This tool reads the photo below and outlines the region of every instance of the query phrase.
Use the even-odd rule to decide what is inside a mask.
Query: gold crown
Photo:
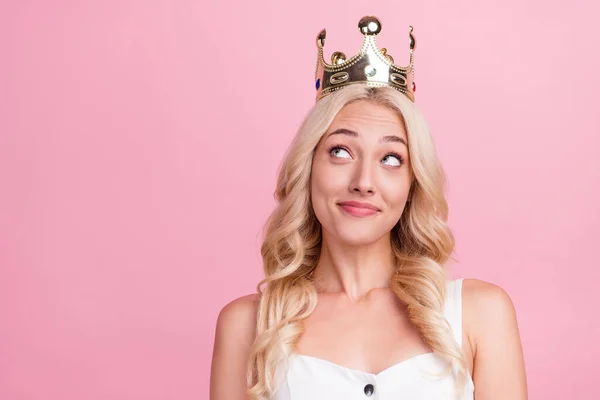
[[[362,83],[371,86],[390,86],[405,94],[414,103],[414,94],[416,87],[414,80],[414,50],[416,46],[416,42],[412,33],[413,27],[409,26],[410,64],[406,68],[395,65],[393,59],[384,48],[380,50],[377,45],[375,37],[381,30],[381,22],[375,16],[365,16],[358,23],[359,30],[364,36],[362,47],[358,53],[348,59],[344,53],[335,51],[331,56],[332,64],[326,63],[323,57],[323,48],[326,36],[326,29],[322,30],[317,37],[318,56],[315,74],[315,84],[317,92],[316,101],[329,94],[350,84]]]

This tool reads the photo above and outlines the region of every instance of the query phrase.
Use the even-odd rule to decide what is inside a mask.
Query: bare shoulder
[[[493,283],[477,279],[464,279],[462,292],[463,304],[463,323],[474,349],[474,378],[476,398],[497,399],[511,398],[516,399],[527,399],[527,394],[524,361],[515,307],[511,298],[507,291]]]
[[[224,305],[219,314],[217,320],[217,329],[228,330],[231,328],[236,328],[245,331],[247,327],[253,327],[256,320],[256,313],[260,299],[258,293],[241,296]]]
[[[501,287],[493,283],[477,279],[469,279],[463,279],[462,297],[463,299],[463,323],[468,334],[471,342],[475,346],[474,351],[476,351],[477,344],[481,342],[481,338],[485,337],[489,330],[497,329],[494,326],[498,324],[506,325],[507,323],[511,325],[516,324],[516,314],[514,305],[508,293]]]
[[[256,318],[260,298],[258,294],[249,294],[235,299],[224,305],[217,318],[211,367],[210,384],[210,400],[241,399],[246,399],[246,371],[250,348],[255,338]]]
[[[475,313],[497,312],[506,313],[514,313],[514,305],[508,293],[501,287],[493,283],[477,279],[468,278],[463,280],[462,296],[464,301],[465,306]]]

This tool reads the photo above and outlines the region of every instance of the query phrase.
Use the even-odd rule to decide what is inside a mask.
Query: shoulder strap
[[[445,316],[449,323],[450,324],[455,341],[462,347],[462,288],[463,278],[447,281],[447,289],[445,303]]]

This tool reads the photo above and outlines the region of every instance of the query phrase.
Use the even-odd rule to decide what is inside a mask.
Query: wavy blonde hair
[[[371,87],[355,84],[333,93],[318,101],[308,113],[295,136],[279,169],[275,198],[278,204],[264,225],[264,239],[261,248],[265,278],[258,283],[257,288],[260,297],[257,315],[256,336],[251,349],[247,370],[248,397],[252,400],[267,400],[274,392],[276,367],[292,354],[303,331],[303,321],[316,309],[317,293],[311,274],[317,264],[321,248],[321,226],[312,209],[310,189],[311,169],[314,152],[320,140],[340,110],[349,103],[361,100],[371,101],[396,111],[405,124],[413,176],[413,180],[404,212],[391,232],[391,243],[396,262],[391,288],[401,301],[406,304],[410,320],[418,329],[425,343],[448,363],[447,374],[456,368],[459,387],[464,387],[467,379],[467,365],[462,350],[453,338],[450,326],[444,316],[444,304],[447,276],[443,264],[450,259],[455,246],[454,237],[447,224],[448,206],[444,194],[446,180],[425,120],[417,108],[405,95],[389,87]]]

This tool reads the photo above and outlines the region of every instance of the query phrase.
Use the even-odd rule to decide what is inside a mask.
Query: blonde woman
[[[323,61],[324,29],[317,38],[318,60],[315,81],[317,100],[295,137],[282,164],[275,193],[278,204],[266,224],[262,249],[265,278],[258,284],[257,293],[235,299],[223,308],[217,320],[210,383],[210,400],[295,400],[430,399],[525,400],[527,395],[523,356],[514,307],[506,292],[494,284],[475,279],[450,279],[446,266],[454,249],[454,238],[447,224],[448,208],[444,193],[445,179],[426,123],[414,103],[414,36],[410,33],[410,66],[395,66],[392,58],[376,45],[375,36],[381,31],[381,23],[376,17],[364,17],[358,24],[364,40],[361,50],[348,60],[343,53],[333,53],[331,65]]]

